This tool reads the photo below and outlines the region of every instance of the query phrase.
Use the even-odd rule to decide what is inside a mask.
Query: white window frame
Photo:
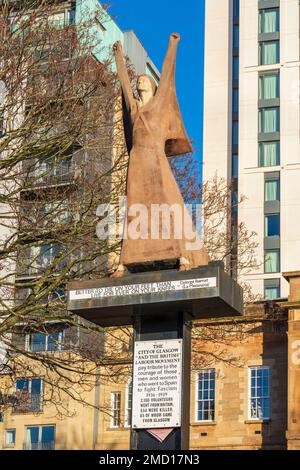
[[[214,368],[206,368],[208,369],[204,369],[198,370],[196,373],[195,388],[195,422],[200,423],[211,423],[215,422],[216,416],[216,408],[215,410],[216,402],[216,369]],[[198,400],[198,392],[199,374],[206,371],[214,371],[214,394],[215,392],[214,401],[214,419],[204,420],[202,420],[198,419],[198,404],[200,400]]]
[[[133,383],[133,379],[131,379],[127,382],[126,387],[125,406],[125,427],[129,428],[131,427],[132,417],[132,403]],[[129,392],[131,386],[131,407],[129,407],[129,396],[130,396]]]
[[[111,412],[110,427],[116,429],[120,428],[121,426],[121,411],[122,393],[119,391],[114,391],[116,392],[111,392]],[[119,424],[117,425],[114,424],[114,415],[115,407],[116,399],[115,401],[116,395],[119,395],[120,399],[119,400]]]
[[[248,417],[249,421],[269,421],[271,412],[270,407],[270,367],[268,366],[249,366],[248,369]],[[267,417],[262,418],[258,417],[252,417],[251,412],[251,400],[254,398],[258,398],[256,397],[252,397],[251,392],[251,371],[255,369],[261,369],[268,370],[269,372],[269,397],[268,395],[269,403],[269,416]]]
[[[50,424],[38,425],[38,424],[36,425],[26,425],[25,428],[25,438],[24,443],[26,448],[26,450],[29,443],[27,440],[27,430],[31,428],[38,428],[38,444],[41,444],[42,442],[42,431],[43,427],[53,427],[54,429],[54,441],[53,439],[54,445],[54,449],[55,447],[56,428],[56,425]]]
[[[5,439],[4,443],[5,447],[11,447],[9,448],[15,447],[16,441],[16,428],[8,428],[10,429],[5,429]],[[13,443],[8,443],[7,441],[7,437],[8,433],[14,433],[14,439]]]
[[[45,349],[41,351],[31,351],[30,346],[30,338],[33,333],[28,333],[26,334],[25,343],[25,347],[26,351],[35,352],[60,352],[64,350],[64,346],[65,330],[63,330],[58,332],[59,334],[58,345],[58,349],[54,351],[49,351],[48,346],[48,340],[50,335],[51,337],[51,333],[47,334],[45,334],[46,339],[45,342]]]

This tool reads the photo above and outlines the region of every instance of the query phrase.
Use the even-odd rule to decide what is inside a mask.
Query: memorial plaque
[[[217,283],[216,277],[212,277],[210,278],[197,278],[185,279],[174,281],[169,281],[146,283],[141,283],[95,288],[71,290],[69,296],[69,300],[84,300],[111,297],[120,297],[136,295],[141,295],[158,293],[176,291],[181,291],[197,289],[203,289],[212,287],[216,287]]]
[[[173,340],[136,341],[134,349],[133,390],[133,405],[132,424],[133,428],[139,429],[172,428],[181,426],[181,394],[182,372],[182,339],[175,339]]]

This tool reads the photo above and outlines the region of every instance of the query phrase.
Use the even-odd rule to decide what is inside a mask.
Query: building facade
[[[234,237],[234,229],[238,223],[244,222],[249,230],[257,233],[258,246],[256,253],[259,266],[242,277],[250,284],[254,292],[267,299],[286,298],[288,294],[288,285],[281,273],[298,269],[300,256],[300,227],[296,215],[300,209],[300,197],[298,181],[300,175],[299,104],[299,49],[300,13],[298,0],[211,0],[206,3],[205,76],[204,107],[204,179],[209,181],[216,173],[232,185],[232,205],[230,226]],[[247,197],[239,206],[233,204],[242,196]]]

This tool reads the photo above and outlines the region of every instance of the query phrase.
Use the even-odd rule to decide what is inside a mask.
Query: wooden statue
[[[125,266],[130,270],[135,267],[158,262],[168,262],[177,261],[180,270],[191,269],[208,263],[209,258],[194,228],[168,161],[167,157],[184,154],[192,150],[190,141],[185,130],[177,99],[175,88],[175,69],[177,49],[180,37],[177,33],[173,33],[170,38],[169,46],[163,66],[161,78],[158,88],[152,76],[142,74],[137,81],[137,91],[140,99],[135,99],[125,63],[121,43],[117,42],[114,46],[118,75],[121,84],[125,106],[127,121],[124,126],[127,146],[130,155],[127,179],[127,205],[128,209],[125,230],[129,227],[135,216],[136,204],[145,206],[148,211],[148,223],[143,224],[142,233],[139,239],[123,238],[122,245],[120,264],[113,276],[120,277],[124,274]],[[174,230],[178,225],[178,221],[171,213],[171,236],[165,238],[164,233],[163,221],[159,227],[159,237],[153,238],[151,230],[151,210],[156,205],[163,204],[171,208],[174,204],[181,208],[185,218],[190,220],[191,235],[185,233],[180,237],[174,236]],[[196,250],[187,248],[191,242],[198,246]]]

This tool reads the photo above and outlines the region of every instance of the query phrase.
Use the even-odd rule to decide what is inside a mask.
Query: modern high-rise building
[[[288,285],[281,273],[300,269],[300,224],[298,215],[300,211],[300,112],[299,89],[300,55],[300,9],[298,0],[208,0],[206,5],[204,120],[204,147],[203,151],[204,169],[204,180],[208,180],[217,174],[232,185],[232,202],[231,219],[228,224],[234,237],[235,226],[243,221],[249,230],[257,233],[257,259],[260,267],[243,275],[243,280],[250,284],[254,293],[263,295],[266,299],[286,298],[288,293]],[[235,207],[234,202],[242,195],[246,197],[245,201]]]

